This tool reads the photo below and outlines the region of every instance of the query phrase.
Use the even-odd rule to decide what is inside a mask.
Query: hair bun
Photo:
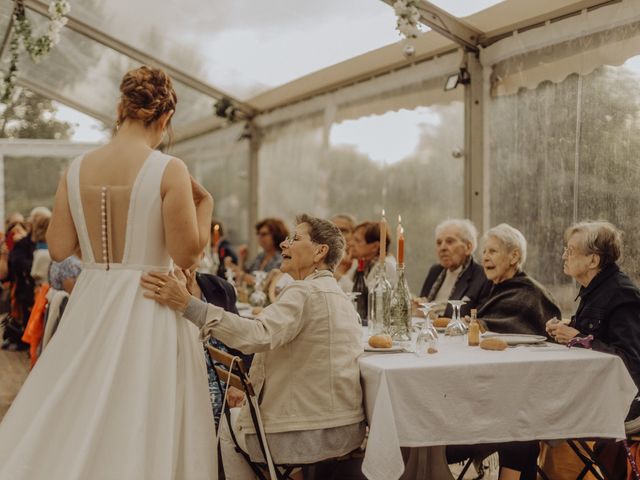
[[[155,121],[163,114],[175,109],[177,102],[177,97],[170,78],[162,69],[143,66],[126,73],[120,85],[121,98],[118,110],[118,124],[127,119],[141,121],[148,125]]]

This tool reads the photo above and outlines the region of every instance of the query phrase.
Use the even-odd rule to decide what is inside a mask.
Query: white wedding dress
[[[81,156],[71,164],[67,179],[70,206],[81,247],[84,266],[57,331],[29,376],[0,426],[0,480],[209,480],[217,478],[217,458],[214,426],[202,346],[198,341],[196,328],[169,309],[143,297],[140,282],[142,271],[168,270],[172,263],[165,245],[160,192],[160,182],[165,168],[171,157],[155,151],[145,161],[132,186],[80,185]],[[121,218],[121,263],[97,263],[95,259],[109,259],[116,231],[118,210]]]

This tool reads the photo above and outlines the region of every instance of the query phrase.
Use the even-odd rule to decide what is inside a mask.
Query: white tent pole
[[[483,232],[485,227],[484,208],[485,203],[484,174],[484,73],[477,54],[467,51],[466,56],[467,70],[471,80],[465,87],[465,179],[464,183],[465,199],[465,216],[474,222],[479,231]]]
[[[255,257],[257,250],[257,242],[256,235],[253,234],[255,225],[258,221],[258,211],[259,167],[259,152],[261,144],[261,131],[252,119],[247,123],[250,137],[249,162],[249,189],[248,230],[249,258]]]

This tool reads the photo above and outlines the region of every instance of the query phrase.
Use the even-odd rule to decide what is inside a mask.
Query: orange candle
[[[403,228],[401,224],[401,219],[400,215],[398,220],[397,235],[397,244],[398,242],[397,251],[397,259],[399,264],[404,264],[404,232]]]
[[[382,213],[382,218],[380,222],[380,262],[384,262],[386,255],[386,242],[387,228],[387,224],[385,216],[385,211],[383,208]]]
[[[213,238],[213,244],[214,248],[217,247],[219,240],[220,236],[219,231],[220,227],[217,223],[214,227]]]

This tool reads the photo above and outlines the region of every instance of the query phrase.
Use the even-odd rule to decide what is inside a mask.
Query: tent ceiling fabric
[[[276,0],[224,2],[220,0],[140,0],[132,3],[127,0],[73,0],[71,15],[92,27],[189,74],[214,88],[226,91],[262,113],[385,73],[427,61],[432,58],[458,49],[456,45],[435,32],[428,32],[412,43],[416,48],[416,55],[410,60],[404,59],[395,26],[394,9],[380,0],[326,0],[322,2],[300,2],[296,0]],[[112,118],[120,77],[125,70],[136,66],[138,62],[67,28],[62,31],[62,41],[45,60],[36,66],[25,59],[21,62],[21,73],[33,84],[57,91],[105,117]],[[434,4],[455,15],[466,15],[464,21],[483,33],[485,39],[600,3],[605,0],[433,0]],[[177,131],[186,126],[193,132],[220,123],[210,121],[214,99],[176,81],[181,104],[190,106],[179,110],[175,123]],[[0,27],[6,28],[13,4],[12,0],[0,0]],[[7,68],[9,53],[5,47],[0,64],[0,69]],[[28,11],[30,18],[39,17],[32,11]]]

